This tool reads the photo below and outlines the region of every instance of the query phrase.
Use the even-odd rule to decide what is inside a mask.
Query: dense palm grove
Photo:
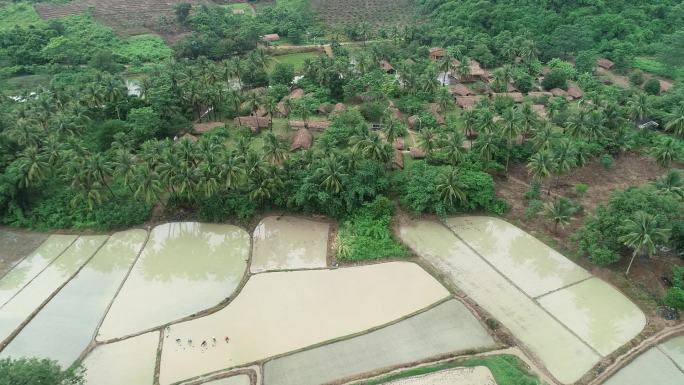
[[[680,23],[680,5],[663,2],[662,24],[648,32],[664,34],[657,44],[640,46],[637,34],[623,31],[608,42],[596,40],[601,31],[589,29],[582,45],[558,47],[563,30],[538,38],[520,26],[531,25],[522,17],[519,25],[497,24],[475,11],[461,29],[448,9],[468,10],[441,0],[433,29],[421,24],[363,34],[382,39],[351,50],[332,40],[333,57],[306,59],[295,87],[293,67],[284,63],[269,67],[271,51],[255,47],[259,34],[275,30],[295,41],[299,32],[319,33],[310,13],[270,7],[254,19],[236,16],[219,8],[179,9],[178,19],[194,32],[174,45],[173,58],[145,64],[138,95],[130,95],[115,61],[126,61],[108,51],[107,43],[98,47],[70,45],[80,59],[75,62],[59,57],[27,55],[16,59],[12,71],[49,68],[56,73],[49,86],[21,95],[3,96],[0,106],[0,218],[4,224],[37,228],[119,228],[144,222],[151,217],[192,217],[207,221],[248,220],[260,211],[275,209],[328,215],[342,220],[342,227],[356,243],[342,245],[351,259],[403,254],[397,244],[377,242],[378,237],[391,241],[389,226],[395,201],[407,212],[441,215],[476,211],[504,214],[508,203],[496,197],[494,178],[504,178],[513,166],[523,163],[535,181],[527,194],[529,218],[545,213],[556,231],[583,207],[567,198],[548,199],[560,177],[596,158],[606,167],[626,152],[639,152],[666,167],[677,166],[684,156],[684,90],[678,86],[663,94],[657,81],[652,88],[639,72],[630,74],[634,87],[607,86],[594,75],[596,58],[605,54],[626,70],[632,63],[617,56],[623,40],[634,46],[632,54],[658,54]],[[579,250],[597,264],[615,263],[624,255],[653,254],[657,245],[683,250],[682,174],[673,170],[650,185],[615,192],[610,201],[590,216],[575,237]],[[491,84],[473,83],[473,90],[503,92],[511,85],[522,92],[579,85],[585,96],[577,102],[564,97],[528,96],[521,104],[506,96],[483,97],[472,109],[458,110],[448,89],[441,84],[449,71],[467,77],[472,59],[480,62],[492,72]],[[331,115],[331,126],[317,136],[312,149],[294,153],[272,127],[281,99],[290,117],[308,121],[342,101],[350,107]],[[18,28],[0,34],[0,52],[9,60],[8,52],[30,42],[44,55],[60,27],[52,24],[48,29]],[[196,138],[186,135],[194,122],[232,119],[265,109],[270,126],[258,135],[230,124]],[[412,139],[427,159],[408,162],[402,171],[392,166],[397,138]],[[429,61],[430,46],[445,46],[445,58]],[[565,6],[548,6],[547,13],[577,16]],[[388,74],[377,66],[382,60],[392,63],[399,76]],[[635,122],[658,121],[659,129],[637,128]],[[416,117],[412,133],[398,112]],[[297,86],[306,94],[297,100],[285,97]],[[434,115],[434,107],[447,118],[441,125]],[[566,28],[583,29],[580,17]],[[666,68],[673,77],[679,69],[674,63]],[[350,224],[363,223],[370,228],[360,231]],[[532,106],[544,105],[544,118]],[[27,38],[48,33],[47,39]],[[380,123],[380,129],[371,129],[370,123]],[[78,39],[67,33],[59,38]]]

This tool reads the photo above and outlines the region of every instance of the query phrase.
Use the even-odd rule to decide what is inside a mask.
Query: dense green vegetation
[[[522,363],[517,357],[508,355],[496,355],[455,361],[434,365],[424,366],[410,369],[394,374],[389,375],[373,380],[357,383],[365,385],[377,385],[393,381],[399,379],[426,374],[453,368],[464,367],[485,366],[491,371],[498,385],[539,385],[543,383],[540,380],[526,371]]]
[[[77,370],[61,370],[59,366],[55,361],[32,359],[19,359],[15,360],[9,359],[0,360],[0,385],[79,385],[84,383],[83,374]]]
[[[341,222],[337,239],[337,258],[344,261],[353,261],[379,259],[387,257],[401,257],[409,255],[407,250],[397,242],[393,238],[390,226],[394,209],[393,202],[384,197],[378,197],[375,201],[365,204],[353,214]]]

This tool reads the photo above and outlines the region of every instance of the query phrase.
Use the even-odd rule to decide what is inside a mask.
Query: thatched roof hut
[[[333,109],[333,112],[340,112],[346,110],[346,105],[343,103],[340,102],[336,103]]]
[[[269,119],[264,117],[248,116],[242,116],[234,118],[234,124],[237,126],[242,126],[249,127],[253,133],[257,133],[263,128],[267,128],[269,124]]]
[[[578,99],[583,97],[583,92],[579,87],[575,86],[569,86],[567,92],[568,96],[574,99]]]
[[[609,70],[614,66],[614,62],[605,58],[599,58],[596,63],[598,66],[604,69]]]
[[[429,106],[430,111],[432,112],[435,117],[436,121],[441,125],[439,126],[445,126],[446,122],[440,112],[441,109],[437,103],[430,103]]]
[[[673,87],[673,83],[669,81],[661,79],[657,79],[659,80],[661,92],[667,92]]]
[[[287,108],[284,101],[279,101],[281,102],[277,103],[276,108],[277,111],[280,116],[283,117],[287,116],[288,114]]]
[[[496,97],[508,97],[512,99],[514,103],[522,103],[523,101],[523,97],[522,93],[518,92],[508,92],[504,93],[494,93],[493,96]]]
[[[440,59],[444,57],[444,49],[440,47],[433,47],[429,49],[429,59],[433,61],[439,60]]]
[[[267,34],[262,36],[261,39],[262,41],[269,42],[277,41],[281,38],[280,37],[277,33],[273,33],[271,34]]]
[[[305,150],[309,149],[313,142],[313,135],[308,129],[304,128],[300,128],[295,135],[291,144],[290,151]]]
[[[202,123],[196,123],[194,124],[192,129],[192,133],[197,135],[201,135],[212,130],[216,128],[225,126],[225,123],[221,122],[206,122]]]
[[[546,118],[547,116],[546,109],[545,111],[545,106],[540,104],[534,104],[532,107],[532,108],[538,116],[542,118]]]
[[[410,129],[414,129],[416,126],[418,122],[418,116],[416,115],[411,115],[407,120],[407,124]]]
[[[389,74],[394,74],[396,71],[394,67],[387,61],[385,60],[381,60],[379,63],[379,65],[380,69]]]
[[[468,63],[469,65],[469,73],[466,75],[460,75],[456,69],[460,65],[460,61],[455,58],[452,62],[453,68],[450,75],[461,82],[472,82],[481,81],[485,82],[489,81],[489,73],[482,68],[479,62],[471,58]]]
[[[456,101],[457,105],[463,109],[473,109],[476,103],[480,100],[481,96],[464,96],[462,97],[456,97]]]
[[[448,87],[449,91],[452,95],[465,96],[474,95],[474,92],[471,90],[466,86],[462,84],[457,83]]]
[[[530,92],[529,91],[528,96],[536,98],[551,97],[553,97],[553,94],[550,92],[540,91],[542,92]]]
[[[401,169],[405,168],[404,167],[404,160],[403,153],[401,150],[395,149],[394,152],[394,157],[392,163],[395,166]]]
[[[405,143],[404,138],[400,137],[395,139],[393,145],[396,150],[403,150],[405,145]]]
[[[324,130],[330,126],[331,122],[326,120],[313,120],[305,122],[309,129]],[[290,120],[288,123],[290,128],[295,129],[305,128],[304,120]]]
[[[176,142],[180,141],[184,139],[189,141],[192,142],[197,142],[198,140],[199,139],[195,136],[189,133],[187,133],[176,139]]]
[[[519,91],[515,86],[514,84],[510,83],[508,83],[507,86],[507,91],[505,92],[519,92]]]
[[[304,90],[300,88],[299,88],[292,90],[286,97],[286,98],[293,99],[299,98],[304,96],[305,94]]]
[[[425,152],[421,149],[418,147],[412,147],[409,152],[410,155],[412,159],[421,159],[425,158]]]
[[[391,108],[391,113],[393,118],[399,121],[403,122],[405,119],[404,115],[403,114],[399,109],[395,108]]]
[[[567,95],[567,92],[564,90],[560,88],[554,88],[550,90],[550,91],[552,95],[558,97]]]

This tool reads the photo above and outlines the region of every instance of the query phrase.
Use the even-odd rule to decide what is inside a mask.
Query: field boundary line
[[[10,335],[0,342],[0,352],[4,350],[12,341],[43,309],[64,287],[70,283],[104,246],[112,235],[106,235],[107,238],[102,242],[74,273],[67,278],[65,282],[60,285],[42,302],[39,305],[22,323],[14,329]],[[70,246],[65,251],[72,247]]]
[[[28,286],[32,282],[57,260],[64,253],[81,237],[77,234],[73,241],[68,245],[54,258],[42,269],[32,278],[25,284],[14,294],[8,299],[4,303],[0,304],[0,309],[1,309]],[[28,258],[28,255],[23,258],[16,264],[4,275],[0,279],[4,278],[6,276],[16,268],[23,261]],[[49,239],[49,235],[45,241],[38,246],[38,248],[44,244]]]
[[[441,224],[445,227],[470,250],[474,253],[488,265],[498,274],[501,276],[515,288],[519,291],[545,313],[547,314],[563,328],[574,336],[583,344],[599,357],[599,359],[604,357],[604,355],[600,354],[596,349],[579,336],[565,324],[538,303],[535,298],[532,297],[519,287],[507,276],[500,271],[491,263],[485,258],[467,242],[446,224]]]
[[[601,279],[597,277],[588,272],[589,276],[587,277],[558,288],[547,292],[535,297],[531,297],[535,300],[536,303],[540,299],[549,295],[553,294],[562,290],[564,290],[580,284],[593,278]]]
[[[667,339],[676,337],[680,335],[684,334],[684,323],[676,326],[666,329],[644,340],[639,344],[628,351],[624,354],[616,358],[614,362],[604,369],[604,371],[593,380],[586,385],[598,385],[603,383],[606,381],[621,369],[626,366],[637,358],[648,349],[653,347],[658,344]]]

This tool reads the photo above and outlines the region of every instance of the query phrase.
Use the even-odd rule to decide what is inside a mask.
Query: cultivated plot
[[[539,298],[539,302],[543,307],[601,354],[607,355],[626,343],[640,332],[646,324],[646,318],[642,311],[626,297],[610,285],[597,278],[587,280]]]
[[[83,363],[86,370],[86,385],[149,385],[153,383],[157,351],[159,340],[159,332],[152,332],[117,342],[98,346],[87,356]]]
[[[48,236],[47,234],[31,232],[17,231],[0,230],[0,277],[4,276],[13,266],[15,262],[25,257],[30,254],[45,241]]]
[[[236,298],[225,308],[209,316],[172,325],[165,336],[161,362],[160,383],[164,385],[226,368],[238,366],[379,326],[420,310],[448,296],[449,292],[419,266],[413,263],[395,262],[391,263],[327,270],[313,270],[266,273],[252,276]]]
[[[31,280],[45,268],[67,248],[77,237],[73,235],[51,235],[32,253],[25,258],[3,277],[0,280],[0,307],[4,304],[17,293]]]
[[[329,224],[300,218],[285,216],[281,217],[268,217],[262,220],[256,228],[253,235],[254,243],[250,271],[254,273],[271,270],[280,270],[310,268],[320,268],[326,266],[326,260]]]
[[[233,294],[245,273],[250,245],[249,235],[241,228],[235,226],[184,222],[160,225],[153,229],[143,251],[106,316],[97,338],[102,341],[142,332],[214,306]]]
[[[487,217],[470,216],[466,217],[452,217],[447,220],[447,226],[471,247],[522,290],[531,297],[537,297],[549,292],[590,277],[589,273],[562,255],[527,233],[505,221],[497,218]]]
[[[465,293],[502,323],[535,354],[548,370],[562,383],[573,383],[599,361],[600,356],[545,311],[531,298],[512,284],[457,238],[450,230],[438,223],[429,221],[417,221],[401,226],[400,235],[404,242],[446,276]]]
[[[388,385],[497,385],[491,372],[487,367],[481,366],[476,367],[462,367],[449,369],[433,373],[387,382]]]
[[[92,340],[97,328],[122,281],[143,246],[147,233],[143,230],[130,230],[113,234],[105,244],[74,278],[52,299],[41,310],[22,330],[2,352],[0,357],[34,357],[54,359],[63,367],[68,367],[76,360]]]
[[[224,378],[203,383],[202,385],[250,385],[251,383],[250,377],[247,375],[239,375],[235,376]]]
[[[455,300],[449,300],[433,308],[404,320],[369,333],[272,360],[264,365],[264,382],[269,385],[316,385],[357,376],[362,374],[431,358],[446,354],[462,352],[468,350],[478,350],[495,347],[495,343],[477,320],[464,305]],[[478,382],[471,382],[467,384],[481,384]]]
[[[55,260],[11,299],[0,308],[0,340],[4,341],[23,323],[46,302],[48,298],[70,279],[97,250],[107,240],[107,236],[81,236],[74,242]]]
[[[684,336],[680,336],[669,340],[664,343],[650,349],[638,357],[607,380],[604,384],[609,385],[680,385],[684,383],[684,345]]]

